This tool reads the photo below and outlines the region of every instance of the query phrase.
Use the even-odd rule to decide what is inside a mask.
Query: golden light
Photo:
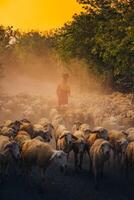
[[[72,17],[74,13],[78,13],[82,10],[80,5],[75,1],[77,0],[0,0],[0,23],[5,26],[12,25],[16,28],[19,28],[23,30],[32,30],[30,29],[46,30],[62,26],[65,22],[71,20]]]

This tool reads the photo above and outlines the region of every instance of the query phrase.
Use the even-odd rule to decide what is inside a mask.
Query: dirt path
[[[129,183],[124,180],[119,174],[112,172],[112,174],[106,171],[104,179],[99,191],[95,191],[93,183],[93,177],[89,175],[88,170],[88,164],[87,166],[88,161],[85,162],[83,171],[77,175],[73,169],[73,163],[70,159],[70,164],[67,175],[61,173],[58,166],[52,165],[48,170],[46,176],[46,186],[43,193],[39,192],[36,188],[29,188],[26,182],[20,177],[14,177],[10,178],[10,181],[3,185],[0,189],[0,200],[89,200],[126,200],[133,199],[134,193],[134,178],[131,177]]]

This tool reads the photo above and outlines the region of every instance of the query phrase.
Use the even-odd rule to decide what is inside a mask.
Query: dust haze
[[[69,78],[69,82],[71,89],[71,94],[77,96],[81,92],[99,91],[100,89],[100,83],[95,76],[94,76],[90,73],[88,68],[86,64],[82,61],[78,60],[73,60],[69,63],[68,64],[62,63],[58,57],[59,56],[52,55],[48,55],[40,57],[34,55],[30,55],[26,60],[26,61],[22,63],[18,61],[14,62],[11,60],[6,59],[6,61],[4,61],[4,76],[2,80],[2,91],[7,94],[10,95],[23,94],[48,96],[54,98],[56,98],[56,88],[62,77],[62,74],[66,72],[69,73],[70,79]]]
[[[50,110],[54,108],[59,109],[58,106],[56,91],[58,85],[61,81],[63,73],[69,73],[69,83],[71,90],[71,95],[69,98],[69,103],[64,113],[61,114],[69,116],[72,124],[76,119],[86,124],[86,120],[92,116],[94,120],[94,126],[103,126],[108,129],[119,129],[124,130],[125,127],[130,127],[133,125],[134,113],[132,102],[133,94],[123,94],[118,92],[114,92],[110,94],[106,94],[103,90],[104,90],[101,85],[101,81],[89,71],[89,66],[87,66],[85,62],[81,60],[73,60],[68,63],[64,63],[59,59],[57,55],[47,54],[43,56],[28,55],[24,62],[20,62],[20,60],[14,60],[8,56],[8,59],[4,60],[4,74],[1,87],[3,95],[0,99],[0,121],[2,122],[8,119],[14,120],[19,119],[27,118],[33,122],[38,122],[38,120],[44,117],[49,117]],[[72,116],[77,116],[75,117],[72,120]],[[87,124],[89,121],[87,120]]]

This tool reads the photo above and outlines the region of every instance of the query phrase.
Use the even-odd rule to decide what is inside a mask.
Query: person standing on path
[[[68,100],[70,95],[70,87],[68,83],[69,76],[66,72],[65,74],[63,74],[61,83],[58,85],[57,90],[58,104],[59,106],[63,106],[68,104]]]

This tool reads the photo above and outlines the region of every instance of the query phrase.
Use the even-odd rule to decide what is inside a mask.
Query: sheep
[[[134,166],[134,141],[132,142],[130,142],[127,147],[125,153],[125,160],[124,165],[126,176],[127,178],[128,176],[128,172],[129,168]]]
[[[113,147],[114,151],[114,159],[120,162],[121,164],[121,168],[124,161],[124,156],[128,143],[126,136],[121,132],[119,131],[113,131],[115,130],[109,132],[109,141]]]
[[[0,139],[0,173],[1,181],[3,181],[3,179],[8,173],[9,167],[11,163],[12,163],[14,159],[17,160],[20,158],[20,153],[18,144],[14,141],[10,141],[9,137],[5,136],[2,136],[1,134]]]
[[[13,137],[14,135],[14,130],[13,129],[8,127],[2,126],[0,131],[0,135],[6,136],[9,137]]]
[[[26,141],[23,146],[22,149],[22,156],[27,174],[30,175],[31,169],[35,166],[39,168],[40,175],[41,177],[42,187],[44,187],[44,185],[45,173],[47,169],[50,165],[52,163],[55,161],[57,161],[63,168],[63,170],[66,166],[67,162],[66,157],[66,153],[60,150],[55,150],[48,144],[40,141],[36,139],[31,139],[33,140]]]
[[[54,125],[53,127],[52,122],[51,124],[49,120],[45,122],[44,121],[43,126],[45,131],[47,131],[50,136],[50,139],[52,139],[54,132]]]
[[[57,126],[55,130],[54,131],[54,135],[56,147],[57,150],[57,146],[58,138],[64,133],[62,132],[67,131],[66,127],[63,125],[57,124]]]
[[[1,129],[1,135],[4,135],[9,137],[13,137],[14,138],[19,130],[21,125],[21,122],[17,121],[13,121],[15,122],[8,120],[5,122],[4,123],[4,124]]]
[[[75,119],[75,114],[72,112],[67,112],[64,114],[64,118],[63,116],[65,124],[68,129],[71,129],[73,125],[73,123]],[[78,121],[80,120],[75,120]]]
[[[132,127],[126,130],[128,131],[126,131],[129,135],[130,132],[134,132],[134,127]]]
[[[31,136],[25,131],[19,131],[17,135],[14,139],[17,143],[19,146],[20,152],[20,154],[23,146],[26,141],[31,140]],[[24,168],[24,164],[22,158],[22,153],[21,156],[21,157],[18,163],[19,171],[18,170],[18,175],[21,175],[22,174],[24,169],[22,168]],[[43,138],[42,139],[43,141]]]
[[[39,124],[43,126],[44,126],[49,123],[51,122],[46,118],[41,118],[38,123]]]
[[[128,133],[127,139],[128,143],[133,142],[134,142],[134,131],[132,131]]]
[[[53,124],[54,129],[58,129],[56,128],[60,125],[65,125],[65,124],[64,120],[61,115],[60,116],[59,114],[55,116],[52,121],[52,126]]]
[[[58,116],[58,112],[57,109],[53,108],[52,110],[51,108],[49,115],[49,117],[52,121],[54,119],[57,114]]]
[[[89,148],[85,137],[82,131],[79,130],[77,131],[73,134],[75,137],[76,138],[73,144],[73,147],[72,147],[74,154],[74,161],[75,169],[76,171],[81,170],[82,170],[83,158],[84,153],[87,152],[87,153],[89,157]]]
[[[21,150],[23,145],[26,141],[31,139],[30,135],[25,131],[19,131],[16,137],[14,138],[17,143],[18,143],[20,150]]]
[[[73,135],[71,135],[73,134],[69,131],[66,130],[62,132],[62,135],[60,135],[57,141],[57,150],[63,150],[66,154],[67,152],[67,160],[68,162],[69,154],[73,149],[73,142],[78,139]]]
[[[92,132],[89,125],[87,124],[81,124],[79,129],[82,131],[83,131],[83,132],[85,136],[85,137],[89,136],[90,132],[91,134]]]
[[[79,121],[75,121],[77,122],[74,122],[72,129],[72,133],[73,133],[78,130],[79,130],[82,123]]]
[[[3,125],[4,127],[8,127],[14,122],[11,120],[6,120],[7,121],[4,121]]]
[[[33,127],[32,123],[28,120],[27,119],[23,119],[19,121],[21,122],[21,123],[20,130],[21,131],[25,131],[29,133],[32,138],[33,132]]]
[[[93,133],[89,135],[86,139],[87,142],[89,146],[89,148],[93,145],[96,140],[100,138],[97,138],[97,134]]]
[[[52,137],[51,133],[49,129],[46,129],[46,127],[43,127],[43,126],[39,124],[35,124],[33,127],[33,133],[32,138],[34,138],[38,136],[41,136],[44,140],[46,142],[51,142],[49,141],[53,138]]]
[[[96,133],[97,135],[98,140],[100,138],[107,140],[108,140],[108,132],[105,128],[101,127],[96,127],[92,132],[92,133]]]
[[[104,177],[103,176],[104,166],[106,162],[107,161],[109,160],[111,155],[112,149],[112,148],[111,144],[107,141],[103,139],[97,139],[91,147],[90,150],[90,155],[92,170],[94,175],[95,187],[97,189],[99,185],[100,178]]]
[[[19,131],[22,124],[20,121],[15,121],[13,122],[8,126],[14,130],[14,137],[15,137],[18,131]]]
[[[88,129],[88,130],[90,134],[86,137],[86,140],[89,146],[89,148],[92,146],[97,139],[103,139],[108,140],[108,131],[105,129],[101,127],[97,127],[92,131]]]

